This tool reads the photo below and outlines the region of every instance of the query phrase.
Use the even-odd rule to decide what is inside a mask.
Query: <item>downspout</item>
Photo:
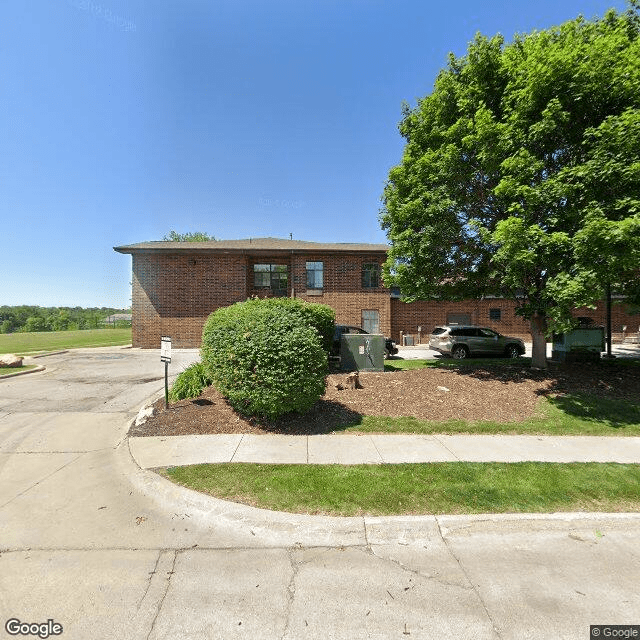
[[[291,249],[291,256],[290,260],[291,270],[291,298],[295,298],[294,273],[294,251],[295,250]]]

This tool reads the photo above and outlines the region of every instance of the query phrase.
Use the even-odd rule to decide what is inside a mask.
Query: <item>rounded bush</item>
[[[202,362],[196,362],[189,366],[177,376],[169,393],[169,398],[173,402],[187,398],[195,398],[201,395],[204,388],[211,385],[212,381],[206,373],[204,366]]]
[[[327,353],[323,347],[323,337],[310,320],[319,317],[326,318],[325,313],[316,315],[305,307],[316,306],[293,299],[291,303],[275,299],[251,300],[220,309],[210,315],[204,326],[201,353],[205,371],[231,406],[242,414],[272,419],[289,412],[305,412],[324,394],[327,369]]]
[[[284,312],[298,315],[302,324],[312,327],[317,331],[320,337],[323,348],[329,353],[331,349],[334,336],[335,326],[335,313],[334,309],[327,305],[315,303],[309,303],[299,299],[293,298],[273,298],[264,300],[253,300],[248,302],[256,302],[262,304],[266,303],[270,307],[281,310]]]

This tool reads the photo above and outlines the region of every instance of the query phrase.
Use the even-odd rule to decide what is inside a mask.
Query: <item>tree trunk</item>
[[[531,318],[532,352],[532,368],[543,369],[547,369],[546,346],[546,338],[545,334],[546,328],[546,318],[543,312],[535,312]]]

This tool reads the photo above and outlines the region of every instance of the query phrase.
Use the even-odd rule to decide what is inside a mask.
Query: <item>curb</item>
[[[38,372],[44,371],[46,368],[43,364],[32,369],[1,375],[0,376],[0,380],[6,379]]]
[[[128,431],[135,422],[135,417],[129,424],[126,437],[115,451],[126,474],[139,491],[151,500],[162,510],[187,511],[204,525],[221,528],[232,534],[241,528],[266,546],[299,544],[306,546],[362,546],[391,544],[404,545],[424,545],[436,539],[478,534],[499,535],[545,531],[553,533],[565,533],[579,530],[593,533],[594,529],[623,530],[640,528],[640,513],[614,513],[580,512],[501,514],[358,516],[349,517],[301,514],[268,510],[220,499],[177,484],[153,471],[141,468],[131,450]],[[161,394],[155,394],[142,404],[141,409],[150,406]]]
[[[49,352],[31,356],[26,356],[36,359],[34,358],[39,358],[56,355],[67,353],[68,353],[68,350],[60,350],[62,351]]]
[[[137,490],[155,503],[163,511],[186,513],[204,526],[214,527],[235,536],[241,531],[252,536],[264,546],[289,546],[293,545],[314,546],[427,545],[435,540],[476,535],[488,535],[529,534],[535,531],[559,535],[579,531],[585,536],[593,535],[595,531],[629,530],[636,531],[640,528],[640,513],[597,513],[587,512],[503,514],[362,516],[347,517],[300,514],[267,510],[216,498],[176,484],[154,472],[142,469],[137,464],[131,452],[127,438],[116,451],[125,472]]]

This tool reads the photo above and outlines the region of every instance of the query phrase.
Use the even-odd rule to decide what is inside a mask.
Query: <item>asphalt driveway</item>
[[[443,638],[589,638],[589,624],[640,623],[638,534],[640,517],[633,515],[595,515],[363,518],[328,518],[276,514],[213,500],[175,486],[151,472],[137,468],[130,455],[126,435],[129,424],[146,398],[163,390],[163,369],[158,352],[108,348],[80,350],[44,359],[47,371],[0,382],[0,637],[14,637],[4,628],[7,621],[62,624],[62,638]],[[196,351],[174,351],[173,374],[198,356]]]

